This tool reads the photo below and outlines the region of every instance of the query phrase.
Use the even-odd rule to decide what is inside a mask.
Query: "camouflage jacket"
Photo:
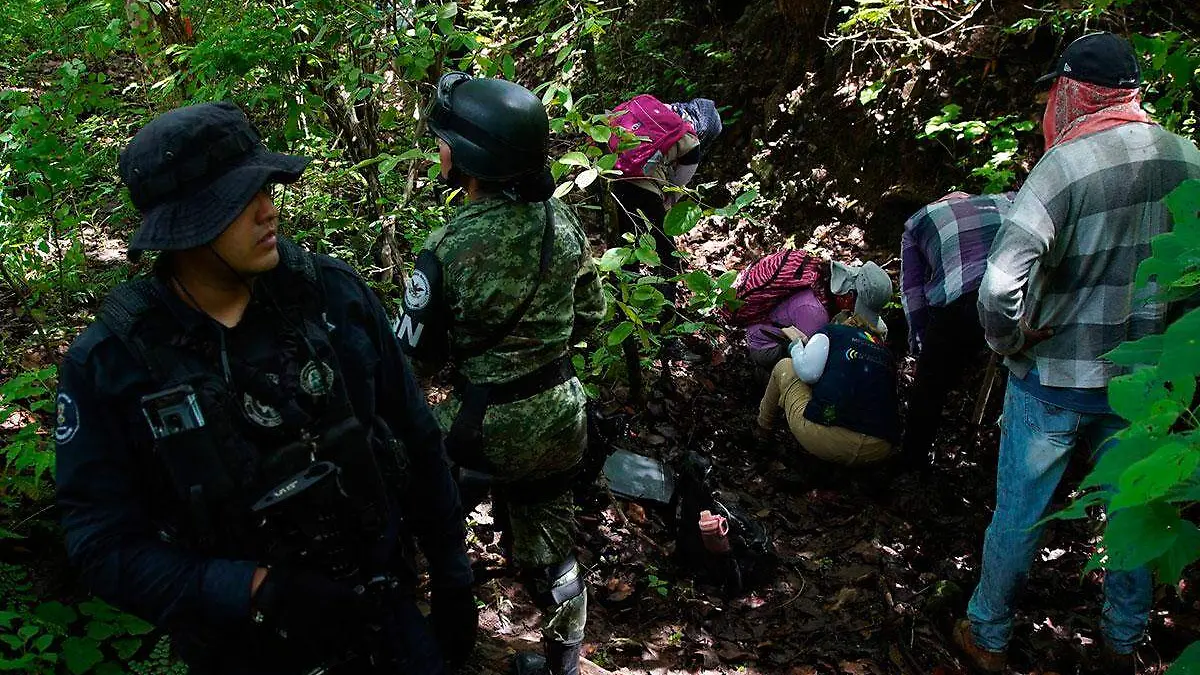
[[[453,353],[472,353],[511,318],[538,278],[545,209],[541,203],[521,203],[501,195],[465,204],[447,226],[432,233],[424,245],[435,252],[443,267],[446,309],[450,315],[449,335]],[[571,344],[587,336],[604,317],[605,301],[585,234],[573,212],[557,199],[551,201],[555,214],[553,249],[549,270],[527,311],[509,334],[489,350],[456,364],[459,373],[478,385],[510,381],[531,372],[565,354]]]

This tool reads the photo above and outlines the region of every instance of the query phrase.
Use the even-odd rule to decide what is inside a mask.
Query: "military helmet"
[[[474,78],[462,72],[451,72],[442,76],[438,83],[437,92],[426,113],[428,125],[434,134],[448,144],[452,152],[454,167],[466,174],[488,181],[506,182],[542,171],[546,166],[549,138],[548,118],[540,100],[524,87],[514,83],[497,79]]]

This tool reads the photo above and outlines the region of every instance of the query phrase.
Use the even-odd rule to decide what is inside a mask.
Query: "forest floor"
[[[631,431],[617,446],[672,464],[691,449],[713,458],[722,495],[756,517],[771,533],[780,564],[769,580],[739,597],[728,597],[718,588],[700,582],[673,557],[674,541],[667,507],[618,500],[602,489],[581,501],[579,556],[586,569],[590,598],[585,654],[594,665],[620,673],[778,674],[783,675],[951,675],[964,672],[949,639],[954,620],[961,617],[978,577],[981,542],[993,507],[1001,384],[995,386],[982,426],[970,421],[987,362],[986,354],[960,391],[951,395],[934,458],[901,456],[880,467],[844,469],[807,456],[781,424],[767,443],[750,435],[764,383],[747,359],[738,330],[714,336],[711,357],[704,363],[673,363],[650,374],[649,402],[636,408],[624,402],[628,392],[608,391],[606,405],[630,415]],[[1102,574],[1080,575],[1097,539],[1094,522],[1062,521],[1049,528],[1021,600],[1010,657],[1013,672],[1043,675],[1085,673],[1085,657],[1098,649]],[[473,514],[471,556],[494,573],[478,589],[483,603],[481,645],[469,669],[479,675],[506,674],[512,651],[537,649],[540,617],[519,583],[504,571],[499,536],[485,510]],[[1200,632],[1200,572],[1193,568],[1179,586],[1158,589],[1148,645],[1138,651],[1142,675],[1159,674]],[[764,244],[759,224],[740,220],[735,223],[705,223],[681,240],[692,267],[741,269]],[[874,259],[898,277],[898,265],[887,250],[866,250],[861,230],[849,226],[833,232],[819,226],[805,244],[822,256],[840,260]],[[72,595],[71,573],[47,530],[23,557],[50,593]],[[1056,502],[1061,507],[1087,468],[1080,462],[1070,470]],[[906,401],[912,378],[912,359],[902,359],[900,400]],[[897,328],[904,318],[895,312],[889,319]],[[50,545],[56,555],[33,554]],[[35,349],[29,359],[45,358]]]
[[[770,442],[757,442],[751,435],[763,382],[745,356],[738,331],[719,339],[708,364],[672,364],[668,374],[658,373],[645,407],[624,409],[633,419],[632,433],[618,446],[671,463],[692,449],[713,458],[723,495],[754,515],[771,532],[780,562],[771,580],[740,597],[727,598],[720,589],[700,583],[672,557],[673,539],[667,507],[621,501],[602,491],[581,506],[580,558],[589,571],[590,603],[585,652],[591,662],[620,673],[732,673],[796,675],[950,674],[965,672],[949,639],[953,622],[961,617],[978,577],[982,540],[993,506],[1002,382],[994,388],[982,426],[971,421],[988,359],[981,353],[978,369],[950,399],[934,458],[901,456],[883,466],[861,469],[839,468],[806,455],[783,426],[777,427]],[[1099,532],[1092,523],[1062,520],[1048,529],[1021,602],[1010,657],[1013,672],[1045,675],[1087,672],[1085,659],[1098,651],[1102,574],[1080,575]],[[479,674],[503,673],[511,650],[536,649],[539,617],[515,580],[501,577],[485,582],[480,591],[486,637],[474,663]],[[1160,673],[1189,642],[1200,637],[1200,574],[1193,570],[1180,587],[1158,590],[1149,643],[1139,651],[1140,674]],[[702,230],[686,238],[693,264],[742,264],[737,225],[725,232]],[[817,231],[818,252],[843,260],[854,258],[862,238],[852,229],[834,236]],[[473,525],[473,556],[499,561],[498,535],[486,517]],[[1070,469],[1056,502],[1061,508],[1087,468],[1082,461]],[[911,359],[904,361],[901,397],[905,401],[912,378]]]
[[[964,671],[948,638],[978,578],[983,536],[993,505],[1001,388],[997,385],[981,426],[970,421],[988,357],[949,402],[934,458],[901,456],[882,466],[853,470],[826,464],[806,455],[782,425],[765,444],[750,435],[763,385],[745,355],[740,332],[733,330],[713,338],[712,356],[705,364],[674,364],[653,374],[647,404],[633,408],[621,392],[607,392],[606,404],[630,414],[632,430],[619,447],[672,464],[692,449],[713,458],[724,496],[755,516],[771,533],[780,562],[771,579],[739,597],[727,597],[717,588],[697,581],[675,559],[667,508],[616,499],[602,491],[585,499],[580,511],[579,558],[588,570],[589,610],[585,655],[597,666],[620,673],[792,675],[950,675]],[[1081,673],[1086,655],[1098,651],[1102,574],[1080,575],[1098,536],[1094,524],[1069,520],[1049,527],[1022,598],[1010,655],[1013,672],[1044,675]],[[483,602],[481,646],[470,667],[480,675],[507,673],[511,651],[537,649],[539,615],[516,579],[502,573],[482,583],[478,595]],[[1148,645],[1139,650],[1140,674],[1158,674],[1190,642],[1200,638],[1200,571],[1193,567],[1179,586],[1158,589]],[[692,268],[740,269],[772,242],[755,223],[705,223],[682,240]],[[46,527],[13,555],[36,570],[38,585],[57,598],[77,593],[56,533]],[[875,259],[898,280],[895,249],[867,250],[862,229],[819,225],[803,245],[835,260]],[[497,533],[485,510],[475,515],[471,530],[471,553],[484,567],[503,563]],[[106,236],[89,257],[104,262],[120,259],[119,246]],[[1081,461],[1069,471],[1056,503],[1062,506],[1086,469]],[[24,320],[7,326],[12,338],[34,344],[32,323]],[[21,364],[28,369],[53,359],[35,348]],[[901,401],[907,401],[913,364],[903,361]],[[0,312],[14,317],[18,298],[0,294]],[[63,350],[71,332],[66,328],[48,339],[54,349]],[[870,184],[861,190],[883,192],[887,186]],[[0,363],[0,380],[10,375]]]
[[[901,456],[882,466],[853,470],[833,466],[806,455],[781,425],[768,443],[750,435],[764,383],[746,357],[739,330],[713,336],[711,358],[700,364],[673,363],[652,373],[648,403],[636,408],[624,403],[628,393],[608,392],[607,405],[629,414],[633,428],[618,446],[672,464],[691,449],[713,458],[724,497],[755,516],[770,531],[780,563],[769,581],[738,597],[726,597],[719,588],[699,582],[673,558],[674,540],[666,507],[622,501],[602,491],[585,499],[580,511],[579,557],[588,571],[590,612],[584,653],[594,665],[619,673],[730,673],[800,675],[954,674],[964,672],[948,637],[954,620],[961,617],[978,577],[983,535],[993,507],[1001,385],[995,386],[983,425],[970,421],[988,359],[981,353],[978,368],[950,400],[934,458]],[[1022,598],[1010,655],[1013,672],[1044,675],[1088,672],[1083,664],[1098,648],[1102,574],[1080,575],[1098,536],[1094,524],[1070,520],[1050,527]],[[483,603],[481,645],[470,667],[480,675],[506,673],[512,651],[537,649],[540,617],[520,585],[502,570],[479,587]],[[1200,631],[1200,571],[1193,568],[1179,586],[1158,589],[1148,644],[1138,651],[1142,675],[1159,674]],[[681,240],[692,268],[741,269],[779,233],[764,234],[759,224],[740,219],[736,222],[706,222]],[[817,227],[807,242],[795,241],[823,256],[844,261],[874,259],[898,279],[899,266],[892,250],[868,250],[861,229]],[[35,568],[40,587],[70,595],[71,574],[60,554],[38,555],[33,540],[20,556]],[[483,568],[503,565],[498,535],[486,511],[474,514],[471,552]],[[1061,507],[1087,468],[1081,462],[1070,471],[1056,502]],[[903,359],[901,401],[906,401],[912,377],[911,359]],[[46,360],[40,349],[28,352],[29,367]],[[3,311],[15,310],[16,297],[2,296]],[[94,257],[119,258],[108,245]],[[37,540],[49,546],[53,534],[44,531]],[[32,327],[23,321],[16,331],[32,334]],[[902,315],[893,311],[893,326],[903,323]]]

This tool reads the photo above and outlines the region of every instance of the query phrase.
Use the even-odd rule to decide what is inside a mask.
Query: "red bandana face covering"
[[[1153,123],[1141,106],[1140,89],[1110,88],[1079,81],[1063,76],[1056,79],[1050,91],[1043,120],[1043,129],[1046,151],[1054,146],[1082,136],[1099,132],[1130,122]]]

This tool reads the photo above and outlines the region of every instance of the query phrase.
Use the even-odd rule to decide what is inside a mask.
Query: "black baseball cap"
[[[122,181],[128,187],[132,201],[143,217],[143,223],[130,241],[129,256],[135,260],[145,250],[183,250],[206,244],[218,237],[246,207],[257,192],[270,183],[291,183],[299,178],[311,158],[268,152],[256,130],[241,110],[230,102],[216,102],[181,107],[163,114],[138,131],[120,155],[119,170]]]
[[[1061,76],[1110,88],[1139,88],[1141,81],[1140,68],[1136,54],[1128,41],[1115,34],[1104,32],[1086,35],[1077,39],[1065,48],[1053,71],[1037,79],[1038,83],[1051,81]]]

